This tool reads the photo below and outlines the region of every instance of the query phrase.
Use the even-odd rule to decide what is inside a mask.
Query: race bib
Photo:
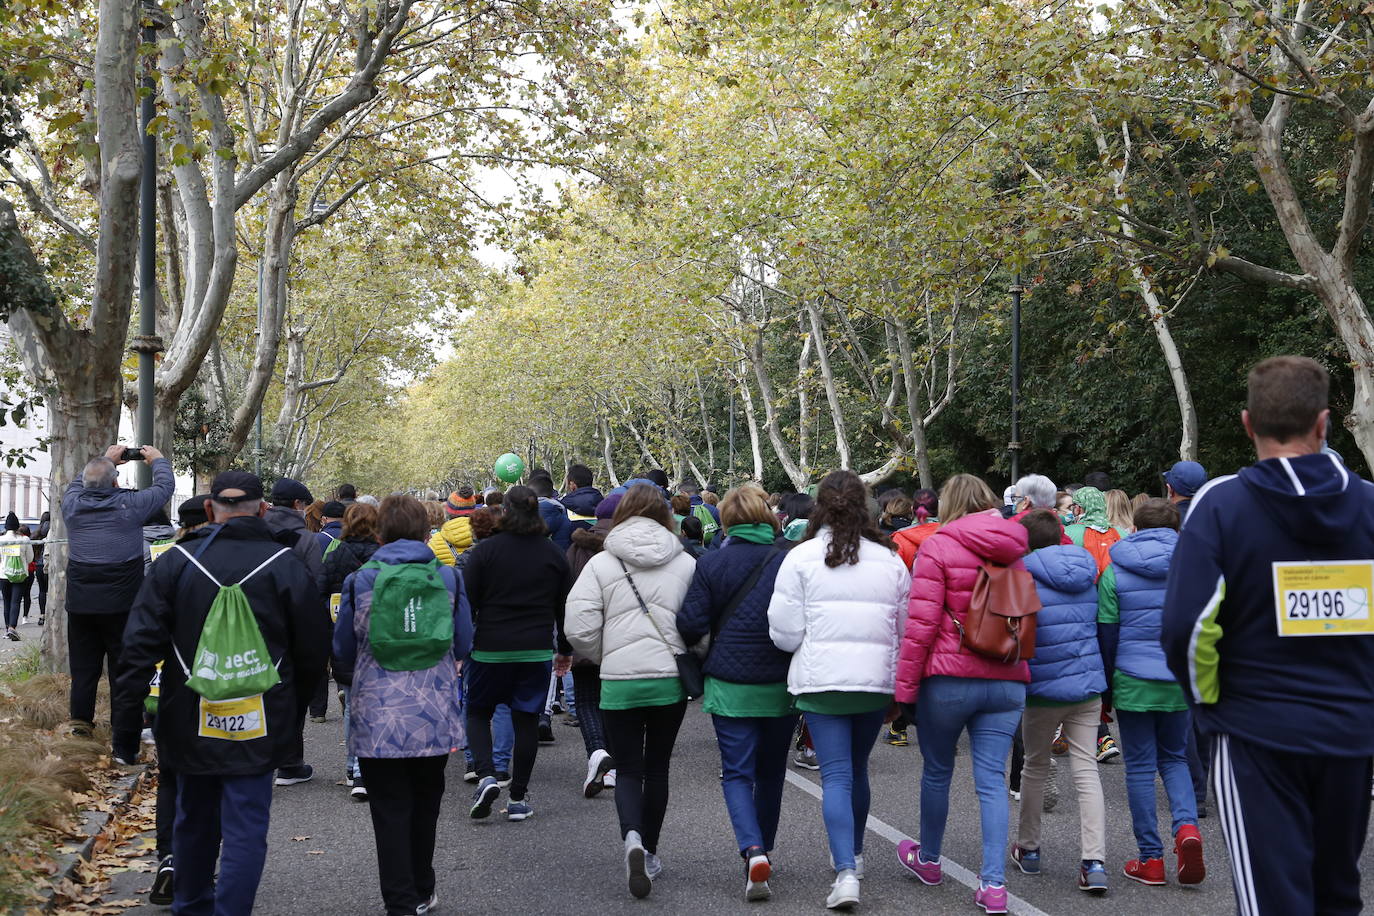
[[[154,561],[175,546],[175,542],[169,542],[158,544],[153,544],[149,546],[150,559]]]
[[[267,736],[263,695],[254,696],[220,701],[209,701],[201,697],[199,707],[199,723],[198,736],[208,738],[233,741],[245,741]]]
[[[155,672],[150,684],[149,696],[153,698],[160,698],[160,690],[163,662],[158,662],[155,668]]]
[[[330,604],[329,602],[331,617],[333,622],[337,623],[341,600],[341,593],[335,593],[330,595]]]
[[[1374,620],[1371,616],[1370,604],[1374,591],[1374,559],[1329,562],[1276,562],[1272,564],[1277,618],[1278,635],[1282,637],[1301,636],[1374,635]]]

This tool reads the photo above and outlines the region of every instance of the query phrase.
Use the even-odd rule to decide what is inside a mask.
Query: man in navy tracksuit
[[[1232,863],[1240,914],[1355,914],[1361,910],[1359,862],[1369,817],[1374,724],[1374,488],[1321,449],[1327,422],[1328,375],[1317,363],[1301,357],[1277,357],[1260,363],[1250,372],[1247,408],[1241,417],[1260,460],[1237,474],[1213,480],[1196,495],[1172,561],[1160,636],[1172,671],[1184,686],[1201,730],[1213,737],[1213,788]]]

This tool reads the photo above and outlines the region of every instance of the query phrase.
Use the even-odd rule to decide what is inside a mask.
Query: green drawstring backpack
[[[415,671],[435,667],[451,649],[454,637],[453,616],[453,598],[438,571],[438,560],[431,560],[426,563],[405,563],[389,564],[370,561],[361,567],[378,571],[373,586],[369,625],[369,641],[372,655],[381,667],[390,671]]]
[[[179,544],[176,548],[219,588],[208,612],[197,646],[192,665],[188,666],[174,645],[178,661],[186,675],[186,686],[206,700],[215,701],[252,696],[264,693],[281,681],[242,585],[281,556],[290,552],[288,548],[282,548],[233,585],[223,584]]]

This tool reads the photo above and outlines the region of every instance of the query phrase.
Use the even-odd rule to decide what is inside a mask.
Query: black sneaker
[[[504,789],[509,787],[512,781],[511,773],[504,771],[497,771],[495,778],[500,788]]]
[[[173,901],[173,882],[174,872],[172,855],[167,855],[161,861],[149,893],[149,904],[163,906],[171,905]]]
[[[551,719],[541,716],[538,727],[538,739],[540,744],[550,744],[555,743],[555,736],[552,727]]]
[[[350,797],[355,801],[360,802],[364,802],[368,801],[368,793],[363,778],[360,773],[358,776],[354,777],[353,784],[350,790]]]
[[[313,766],[303,764],[298,766],[284,767],[278,768],[274,784],[279,787],[294,785],[310,781],[314,775]]]

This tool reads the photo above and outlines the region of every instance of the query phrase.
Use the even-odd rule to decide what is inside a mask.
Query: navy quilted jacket
[[[786,681],[791,654],[777,649],[769,637],[768,611],[777,572],[786,554],[777,550],[751,591],[740,603],[725,627],[716,637],[704,667],[707,675],[731,682],[753,684],[776,683]],[[707,635],[734,595],[775,547],[731,539],[720,549],[707,552],[698,560],[692,581],[677,619],[677,628],[685,643],[691,647]]]

